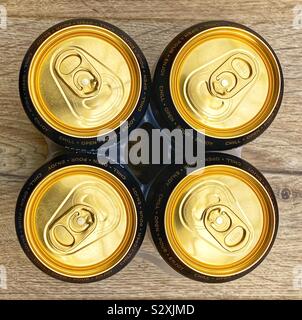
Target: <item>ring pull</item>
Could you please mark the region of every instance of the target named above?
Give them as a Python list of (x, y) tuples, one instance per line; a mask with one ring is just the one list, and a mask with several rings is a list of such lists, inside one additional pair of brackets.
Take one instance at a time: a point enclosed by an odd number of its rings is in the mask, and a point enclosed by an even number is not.
[(100, 123), (108, 123), (120, 112), (120, 108), (124, 95), (124, 86), (121, 80), (110, 68), (106, 66), (82, 48), (74, 46), (70, 46), (55, 54), (50, 67), (54, 80), (73, 116), (85, 126), (94, 126)]
[(62, 215), (51, 227), (48, 231), (49, 237), (49, 241), (51, 245), (54, 249), (59, 251), (63, 253), (67, 253), (77, 248), (94, 230), (96, 226), (97, 222), (96, 215), (94, 212), (93, 208), (89, 207), (85, 205), (80, 204), (76, 205)]
[(83, 98), (87, 98), (95, 96), (99, 92), (101, 85), (101, 78), (98, 72), (81, 51), (77, 49), (68, 49), (64, 51), (59, 53), (56, 59), (55, 66), (54, 66), (56, 71), (59, 76), (64, 82), (78, 97)]
[(95, 183), (84, 182), (75, 186), (69, 193), (58, 207), (44, 228), (44, 240), (49, 249), (58, 254), (65, 255), (74, 253), (92, 244), (96, 241), (108, 235), (116, 229), (120, 222), (121, 214), (120, 210), (111, 210), (112, 200), (102, 189), (102, 186)]
[(245, 87), (250, 84), (256, 75), (256, 64), (254, 60), (248, 55), (244, 53), (237, 53), (228, 58), (224, 63), (211, 74), (209, 81), (210, 86), (209, 89), (212, 94), (221, 99), (231, 99), (237, 94)]
[(229, 207), (219, 204), (207, 208), (203, 214), (204, 224), (207, 230), (211, 235), (224, 249), (228, 251), (233, 252), (237, 251), (245, 247), (249, 241), (250, 237), (250, 232), (247, 226)]
[(232, 114), (241, 104), (245, 95), (251, 90), (258, 74), (258, 68), (256, 59), (250, 54), (242, 50), (233, 50), (225, 54), (194, 70), (186, 77), (183, 87), (183, 93), (189, 109), (199, 118), (205, 123), (224, 121), (229, 118)]

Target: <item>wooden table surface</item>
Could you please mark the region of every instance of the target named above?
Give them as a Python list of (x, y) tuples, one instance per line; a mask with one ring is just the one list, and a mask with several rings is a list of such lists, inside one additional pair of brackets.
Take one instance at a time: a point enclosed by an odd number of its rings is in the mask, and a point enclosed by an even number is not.
[[(302, 288), (297, 288), (292, 284), (299, 276), (293, 271), (302, 267), (302, 108), (301, 104), (302, 92), (299, 81), (302, 81), (301, 49), (302, 39), (302, 30), (295, 26), (294, 22), (300, 22), (293, 9), (299, 2), (289, 0), (228, 1), (216, 0), (164, 1), (160, 0), (146, 1), (93, 1), (60, 0), (56, 1), (20, 0), (6, 0), (6, 8), (8, 13), (7, 30), (0, 30), (0, 209), (0, 265), (5, 266), (7, 273), (7, 289), (0, 289), (0, 299), (50, 298), (69, 299), (187, 298), (191, 299), (268, 298), (302, 298)], [(18, 93), (18, 73), (23, 56), (34, 39), (47, 28), (60, 21), (77, 17), (91, 17), (108, 21), (123, 29), (133, 37), (145, 54), (152, 71), (160, 54), (169, 41), (179, 32), (193, 24), (208, 20), (230, 20), (247, 25), (263, 36), (272, 45), (280, 59), (283, 68), (285, 81), (285, 93), (281, 109), (276, 119), (268, 130), (253, 142), (243, 148), (242, 155), (265, 174), (276, 194), (280, 210), (280, 224), (278, 236), (272, 251), (262, 264), (247, 276), (233, 282), (224, 284), (205, 284), (192, 281), (176, 274), (164, 263), (154, 248), (147, 233), (140, 251), (131, 263), (119, 273), (108, 279), (100, 282), (82, 285), (65, 283), (50, 277), (38, 270), (27, 258), (21, 249), (16, 236), (14, 225), (14, 216), (15, 204), (19, 191), (28, 176), (45, 161), (47, 154), (47, 146), (43, 137), (34, 127), (26, 116), (21, 105)]]

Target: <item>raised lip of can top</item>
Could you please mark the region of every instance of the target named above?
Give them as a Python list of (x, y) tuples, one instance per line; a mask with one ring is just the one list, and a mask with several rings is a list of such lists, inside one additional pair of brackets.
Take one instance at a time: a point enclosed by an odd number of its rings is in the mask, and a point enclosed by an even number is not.
[[(37, 49), (31, 61), (29, 72), (28, 83), (30, 95), (34, 105), (41, 117), (52, 127), (62, 133), (79, 138), (88, 138), (97, 137), (99, 133), (102, 129), (107, 129), (109, 132), (115, 129), (119, 126), (121, 121), (128, 119), (134, 110), (139, 99), (142, 83), (139, 65), (136, 56), (126, 42), (119, 36), (113, 32), (105, 28), (94, 25), (86, 24), (75, 24), (69, 27), (65, 27), (50, 35)], [(58, 38), (62, 41), (71, 36), (76, 36), (80, 34), (94, 36), (109, 42), (116, 47), (123, 56), (129, 68), (131, 76), (131, 91), (127, 100), (127, 102), (121, 113), (111, 122), (94, 127), (90, 129), (73, 127), (62, 122), (48, 110), (48, 108), (39, 93), (39, 80), (36, 74), (37, 70), (41, 65), (44, 58), (46, 59), (47, 53), (51, 48), (57, 45)]]
[[(208, 173), (205, 171), (214, 171), (226, 173), (246, 181), (257, 195), (262, 207), (266, 206), (265, 211), (266, 215), (263, 219), (263, 223), (261, 235), (255, 246), (248, 252), (246, 256), (235, 263), (228, 266), (224, 265), (218, 267), (218, 262), (215, 268), (196, 260), (183, 250), (177, 243), (176, 236), (173, 228), (173, 224), (171, 219), (171, 211), (175, 212), (175, 209), (178, 205), (178, 201), (181, 194), (185, 192), (186, 188), (194, 178), (198, 180), (198, 175), (195, 173), (188, 176), (181, 180), (170, 196), (165, 211), (165, 228), (168, 241), (172, 249), (178, 257), (181, 260), (190, 268), (197, 272), (204, 274), (208, 276), (223, 277), (233, 276), (246, 271), (258, 262), (266, 253), (273, 238), (275, 231), (275, 213), (273, 204), (267, 192), (258, 181), (247, 172), (238, 168), (225, 165), (213, 165), (199, 170), (204, 173), (203, 175)], [(253, 185), (255, 182), (258, 186)], [(261, 193), (265, 193), (262, 197)]]
[[(171, 98), (176, 108), (187, 124), (197, 130), (204, 130), (207, 136), (219, 139), (226, 139), (242, 137), (254, 131), (266, 122), (273, 112), (279, 102), (280, 95), (282, 94), (282, 74), (279, 62), (277, 60), (275, 55), (272, 50), (260, 37), (249, 31), (239, 27), (221, 23), (219, 26), (207, 28), (195, 35), (183, 44), (173, 61), (169, 80), (169, 84), (171, 92)], [(185, 103), (178, 93), (178, 83), (175, 83), (179, 77), (177, 75), (179, 71), (181, 63), (185, 59), (187, 54), (192, 50), (202, 41), (206, 41), (208, 36), (212, 38), (222, 36), (218, 33), (221, 31), (226, 33), (226, 35), (230, 36), (232, 32), (246, 41), (250, 40), (256, 51), (258, 49), (259, 55), (264, 58), (263, 62), (265, 65), (269, 80), (269, 85), (268, 94), (266, 98), (264, 106), (261, 107), (260, 112), (246, 123), (232, 129), (227, 128), (223, 129), (214, 128), (203, 124), (192, 117), (186, 110), (186, 105)], [(267, 101), (269, 96), (271, 100)]]
[[(128, 253), (134, 242), (137, 231), (137, 210), (132, 196), (123, 183), (111, 173), (101, 168), (86, 164), (72, 164), (58, 169), (43, 178), (34, 189), (29, 198), (26, 205), (24, 215), (24, 233), (29, 247), (36, 258), (49, 270), (66, 278), (75, 279), (88, 279), (95, 278), (101, 275), (105, 274), (121, 262)], [(106, 180), (115, 188), (125, 206), (125, 213), (127, 216), (127, 226), (122, 241), (110, 256), (100, 263), (96, 263), (89, 267), (87, 266), (83, 267), (66, 265), (61, 261), (56, 260), (55, 255), (51, 254), (47, 247), (39, 240), (33, 224), (36, 220), (35, 213), (41, 198), (54, 183), (68, 175), (79, 174), (91, 174), (92, 176)]]

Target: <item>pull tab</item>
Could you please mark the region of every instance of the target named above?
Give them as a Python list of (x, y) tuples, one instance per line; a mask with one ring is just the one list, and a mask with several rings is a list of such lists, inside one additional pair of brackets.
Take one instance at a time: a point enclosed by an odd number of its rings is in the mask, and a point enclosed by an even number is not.
[(125, 89), (121, 79), (108, 67), (82, 48), (74, 46), (70, 46), (55, 54), (50, 67), (52, 76), (66, 103), (72, 114), (79, 122), (83, 127), (93, 127), (97, 125), (108, 123), (118, 115), (122, 110)]
[(233, 50), (192, 71), (186, 78), (184, 82), (184, 89), (183, 93), (190, 111), (204, 123), (206, 124), (223, 122), (229, 118), (241, 104), (244, 100), (245, 95), (252, 89), (258, 74), (257, 60), (252, 55), (245, 51), (241, 50)]
[(81, 98), (88, 98), (92, 97), (96, 95), (100, 89), (101, 83), (101, 78), (100, 76), (94, 67), (88, 60), (85, 56), (84, 52), (73, 48), (74, 49), (68, 49), (64, 51), (59, 53), (56, 59), (55, 66), (54, 66), (56, 71), (59, 76), (64, 82), (75, 94)]
[(232, 252), (237, 251), (241, 249), (246, 246), (249, 240), (250, 236), (250, 232), (247, 226), (229, 207), (222, 205), (216, 205), (207, 208), (204, 213), (204, 224), (207, 230), (222, 247), (226, 250)]
[(73, 250), (82, 243), (84, 239), (88, 237), (94, 230), (97, 223), (95, 214), (93, 208), (82, 204), (80, 205), (76, 205), (69, 210), (65, 213), (56, 221), (52, 225), (48, 232), (51, 246), (62, 253), (67, 253)]
[(121, 219), (121, 211), (120, 206), (115, 206), (118, 200), (114, 193), (109, 190), (103, 183), (93, 182), (82, 182), (74, 186), (59, 205), (45, 226), (43, 233), (45, 243), (49, 249), (60, 255), (75, 253), (84, 248), (91, 245), (98, 240), (106, 236), (115, 230), (119, 224)]
[(251, 82), (256, 75), (256, 65), (255, 61), (251, 57), (246, 54), (242, 53), (237, 53), (230, 57), (211, 74), (209, 82), (210, 88), (211, 93), (217, 97), (223, 99), (229, 99), (233, 97)]

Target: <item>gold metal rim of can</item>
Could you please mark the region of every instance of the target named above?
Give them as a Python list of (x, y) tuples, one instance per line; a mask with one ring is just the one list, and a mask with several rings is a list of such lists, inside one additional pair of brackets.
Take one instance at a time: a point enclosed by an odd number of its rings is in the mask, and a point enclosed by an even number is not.
[[(178, 184), (169, 197), (165, 212), (164, 222), (166, 235), (171, 248), (178, 258), (191, 270), (204, 275), (215, 277), (232, 277), (249, 269), (259, 261), (266, 253), (274, 237), (276, 220), (275, 211), (271, 199), (264, 187), (252, 175), (238, 168), (225, 165), (211, 165), (187, 176)], [(235, 230), (241, 224), (248, 232), (247, 242), (242, 242), (242, 246), (228, 247), (231, 241), (226, 241), (228, 235), (219, 238), (219, 234), (214, 232), (204, 223), (206, 210), (201, 213), (197, 210), (207, 206), (198, 201), (205, 201), (203, 192), (211, 192), (217, 188), (217, 192), (222, 194), (221, 199), (225, 197), (222, 192), (224, 187), (232, 189), (235, 199), (240, 195), (239, 205), (235, 204), (226, 206), (237, 215), (233, 218), (229, 234)], [(224, 183), (230, 183), (229, 187)], [(235, 211), (231, 208), (237, 208)], [(236, 217), (240, 217), (239, 221)]]
[[(116, 34), (104, 28), (91, 25), (74, 25), (60, 30), (49, 36), (37, 49), (32, 59), (29, 70), (28, 81), (29, 93), (36, 110), (45, 122), (53, 128), (62, 133), (73, 137), (84, 138), (96, 137), (116, 129), (124, 121), (128, 119), (135, 109), (139, 99), (142, 83), (140, 67), (135, 55), (126, 42)], [(99, 87), (94, 91), (95, 96), (91, 100), (80, 97), (70, 88), (75, 88), (75, 79), (73, 82), (62, 73), (60, 78), (58, 69), (53, 70), (56, 66), (54, 55), (61, 50), (77, 50), (80, 57), (86, 64), (82, 69), (88, 69), (88, 78), (82, 80), (90, 81), (89, 76), (93, 78), (94, 83), (99, 82)], [(100, 116), (104, 110), (95, 108), (96, 105), (106, 106), (106, 113), (103, 113), (103, 120)], [(110, 90), (112, 100), (106, 100), (106, 91)], [(70, 67), (75, 61), (68, 62)], [(95, 57), (91, 55), (89, 51), (95, 53)], [(99, 57), (105, 61), (98, 61)], [(94, 76), (99, 79), (96, 82)], [(66, 83), (70, 85), (68, 90)], [(102, 101), (97, 105), (96, 101)], [(62, 79), (67, 80), (64, 84)], [(83, 48), (88, 48), (86, 52)]]
[[(259, 38), (252, 33), (240, 28), (225, 26), (211, 28), (201, 32), (185, 43), (175, 58), (172, 65), (169, 83), (172, 100), (177, 110), (182, 117), (190, 126), (199, 131), (204, 131), (207, 136), (224, 139), (241, 137), (253, 131), (262, 125), (269, 117), (277, 105), (281, 90), (281, 74), (278, 63), (270, 48)], [(204, 96), (200, 94), (201, 86), (206, 83), (209, 89), (210, 76), (215, 74), (216, 70), (224, 71), (223, 69), (230, 71), (230, 67), (223, 57), (227, 60), (233, 55), (247, 54), (247, 58), (253, 66), (252, 72), (254, 78), (248, 82), (237, 82), (241, 86), (232, 98), (223, 99), (219, 96), (215, 103), (228, 107), (219, 111), (208, 108), (206, 104), (202, 105), (202, 100), (210, 99), (211, 103), (218, 97), (205, 89)], [(237, 108), (244, 99), (244, 110)]]
[[(133, 198), (125, 186), (115, 176), (103, 169), (87, 165), (73, 165), (57, 170), (44, 178), (33, 191), (25, 208), (24, 223), (24, 231), (29, 247), (36, 258), (46, 267), (52, 271), (63, 276), (73, 278), (91, 278), (102, 274), (110, 270), (124, 258), (130, 249), (134, 241), (137, 228), (137, 220), (136, 209)], [(95, 227), (92, 223), (84, 232), (93, 227), (92, 231), (85, 234), (74, 229), (74, 220), (72, 215), (75, 207), (78, 210), (88, 208), (95, 213), (94, 219)], [(65, 225), (75, 238), (75, 247), (65, 245), (70, 245), (68, 237), (63, 246), (57, 241), (55, 229)], [(64, 212), (65, 207), (71, 210)], [(96, 197), (103, 194), (102, 199)], [(73, 225), (71, 231), (71, 221)], [(75, 181), (79, 183), (74, 185)]]

